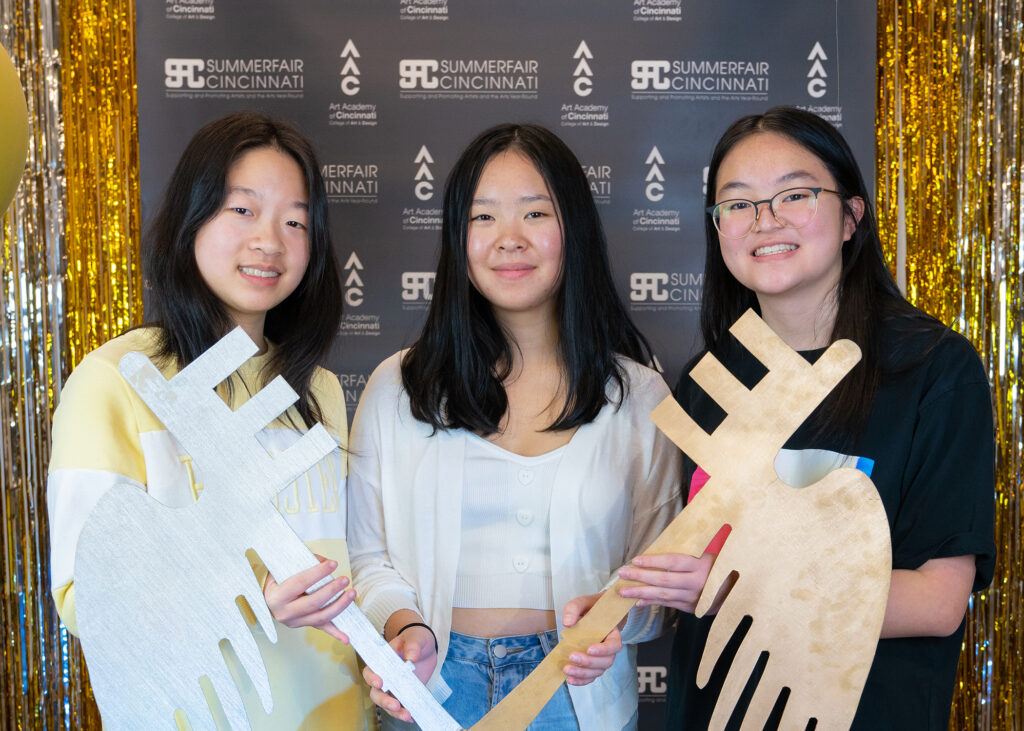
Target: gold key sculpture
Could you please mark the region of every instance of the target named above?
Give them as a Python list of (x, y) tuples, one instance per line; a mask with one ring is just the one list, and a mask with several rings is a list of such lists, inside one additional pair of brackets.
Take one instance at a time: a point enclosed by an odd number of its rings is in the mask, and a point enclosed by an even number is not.
[[(858, 469), (838, 468), (810, 486), (798, 489), (784, 484), (774, 471), (775, 456), (796, 430), (861, 357), (852, 341), (834, 342), (813, 366), (791, 349), (750, 310), (729, 330), (769, 371), (753, 389), (747, 389), (713, 355), (704, 356), (690, 375), (729, 414), (713, 434), (706, 434), (671, 397), (650, 414), (656, 425), (711, 476), (701, 491), (645, 552), (650, 554), (683, 553), (698, 557), (724, 525), (732, 529), (705, 585), (695, 613), (703, 617), (723, 585), (735, 572), (737, 579), (715, 616), (699, 667), (697, 684), (704, 687), (718, 658), (742, 619), (749, 615), (753, 622), (730, 666), (711, 721), (711, 729), (723, 729), (762, 651), (768, 651), (768, 661), (743, 720), (742, 730), (762, 728), (783, 687), (790, 689), (780, 728), (803, 730), (813, 717), (819, 729), (845, 729), (852, 722), (880, 634), (891, 574), (891, 546), (885, 510), (871, 480)], [(576, 626), (564, 631), (561, 642), (535, 671), (472, 729), (502, 731), (525, 728), (565, 679), (561, 671), (571, 653), (601, 641), (637, 601), (620, 597), (619, 589), (636, 584), (619, 579)]]

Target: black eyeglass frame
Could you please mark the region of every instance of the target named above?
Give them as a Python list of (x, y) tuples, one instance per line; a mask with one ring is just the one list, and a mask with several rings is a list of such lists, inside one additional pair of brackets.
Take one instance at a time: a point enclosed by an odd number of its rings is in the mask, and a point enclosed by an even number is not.
[[(842, 192), (824, 187), (796, 186), (778, 192), (770, 198), (754, 201), (748, 199), (736, 198), (725, 200), (708, 207), (704, 210), (712, 217), (714, 225), (720, 236), (735, 240), (746, 237), (753, 229), (759, 219), (760, 213), (760, 205), (766, 203), (773, 218), (781, 224), (795, 228), (801, 228), (809, 224), (817, 214), (817, 201), (821, 192), (828, 192), (836, 195), (845, 200), (847, 197)], [(799, 227), (780, 221), (772, 205), (773, 200), (783, 194), (795, 190), (810, 190), (814, 195), (815, 203), (814, 216), (806, 223)], [(747, 202), (753, 205), (755, 211), (755, 215), (750, 227), (742, 236), (734, 237), (726, 236), (721, 230), (719, 224), (719, 216), (715, 215), (714, 211), (721, 206), (734, 201), (740, 201)]]

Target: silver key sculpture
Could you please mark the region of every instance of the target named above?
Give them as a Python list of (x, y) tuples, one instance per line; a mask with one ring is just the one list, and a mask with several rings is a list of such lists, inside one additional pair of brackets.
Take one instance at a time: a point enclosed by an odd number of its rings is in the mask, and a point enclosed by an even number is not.
[[(255, 436), (296, 401), (297, 395), (279, 375), (235, 412), (213, 390), (258, 350), (242, 329), (237, 328), (168, 381), (142, 353), (125, 354), (119, 371), (203, 471), (205, 488), (199, 500), (186, 508), (168, 508), (131, 484), (116, 485), (105, 493), (88, 517), (77, 546), (75, 573), (76, 610), (84, 653), (105, 729), (176, 728), (175, 711), (183, 712), (195, 731), (216, 728), (199, 678), (207, 678), (233, 731), (250, 728), (241, 697), (224, 660), (219, 644), (227, 639), (269, 713), (273, 703), (266, 669), (252, 634), (236, 603), (237, 596), (246, 599), (267, 637), (276, 642), (275, 626), (245, 553), (253, 548), (278, 582), (316, 565), (318, 561), (272, 504), (276, 493), (338, 447), (322, 425), (315, 425), (287, 450), (272, 457)], [(365, 662), (425, 729), (443, 731), (460, 728), (353, 603), (333, 620)]]

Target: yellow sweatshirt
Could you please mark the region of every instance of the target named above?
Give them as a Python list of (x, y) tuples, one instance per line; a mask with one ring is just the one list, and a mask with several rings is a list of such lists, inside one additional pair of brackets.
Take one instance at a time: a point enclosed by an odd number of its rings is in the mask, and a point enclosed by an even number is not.
[[(49, 467), (48, 488), (51, 546), (51, 588), (61, 618), (70, 632), (77, 633), (74, 594), (74, 560), (78, 537), (92, 507), (109, 487), (120, 482), (135, 485), (166, 506), (183, 507), (202, 496), (203, 473), (117, 371), (119, 359), (130, 350), (153, 354), (156, 329), (147, 328), (130, 331), (88, 354), (63, 386), (53, 424), (53, 449)], [(360, 731), (375, 728), (373, 709), (351, 648), (313, 628), (291, 629), (277, 623), (278, 643), (270, 643), (251, 616), (249, 621), (266, 664), (275, 706), (269, 717), (240, 667), (233, 668), (254, 731), (313, 730), (323, 729)], [(346, 462), (339, 448), (276, 496), (278, 510), (311, 550), (338, 562), (337, 574), (350, 574), (346, 541)], [(324, 414), (324, 426), (342, 448), (347, 441), (347, 425), (343, 395), (337, 378), (321, 368), (314, 375), (311, 388)], [(270, 357), (269, 353), (251, 358), (232, 377), (232, 389), (221, 389), (234, 409), (260, 388), (259, 371)], [(301, 436), (292, 424), (279, 418), (260, 433), (258, 438), (272, 454), (284, 450)], [(266, 574), (265, 567), (254, 565), (259, 580)], [(296, 423), (302, 423), (294, 407), (289, 413)], [(177, 369), (163, 368), (164, 377), (171, 377)]]

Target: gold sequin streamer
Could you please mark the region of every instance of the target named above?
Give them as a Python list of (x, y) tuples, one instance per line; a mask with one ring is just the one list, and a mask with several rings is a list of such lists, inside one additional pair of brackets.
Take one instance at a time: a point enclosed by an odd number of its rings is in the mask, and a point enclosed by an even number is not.
[(1024, 636), (1019, 628), (1022, 621), (1022, 493), (1021, 332), (1024, 301), (1021, 278), (1024, 267), (1021, 173), (1024, 142), (1024, 14), (1021, 0), (953, 0), (948, 2), (880, 0), (878, 19), (877, 167), (879, 218), (890, 261), (895, 269), (897, 232), (902, 213), (906, 234), (905, 272), (908, 298), (969, 337), (984, 358), (992, 385), (997, 431), (996, 540), (999, 555), (993, 587), (972, 599), (950, 725), (951, 729), (1018, 729), (1024, 716)]
[[(65, 328), (66, 332), (63, 376), (67, 375), (86, 353), (143, 320), (143, 300), (139, 254), (140, 204), (139, 200), (134, 0), (61, 0), (60, 13), (64, 133), (67, 184), (65, 238)], [(98, 728), (98, 715), (78, 641), (63, 633), (67, 672), (75, 674), (68, 684), (71, 714), (81, 728)]]
[(62, 647), (59, 625), (48, 594), (48, 541), (44, 487), (49, 448), (49, 430), (54, 378), (54, 362), (48, 355), (59, 348), (60, 300), (61, 201), (63, 192), (59, 98), (60, 91), (54, 4), (20, 0), (0, 3), (0, 40), (13, 59), (25, 92), (29, 118), (29, 149), (26, 169), (19, 189), (3, 219), (3, 316), (0, 320), (0, 519), (0, 577), (3, 593), (0, 597), (0, 625), (3, 629), (3, 652), (0, 667), (0, 721), (7, 729), (59, 728), (67, 715), (58, 703), (64, 697)]
[(96, 729), (100, 727), (77, 641), (68, 636), (57, 618), (49, 592), (45, 478), (50, 446), (50, 417), (62, 379), (87, 351), (142, 319), (141, 280), (137, 258), (139, 210), (134, 59), (134, 7), (131, 0), (92, 2), (43, 0), (0, 0), (0, 42), (10, 51), (26, 91), (30, 126), (29, 159), (22, 185), (3, 222), (3, 316), (0, 320), (0, 577), (0, 626), (3, 630), (3, 652), (0, 667), (0, 729)]
[(76, 365), (87, 352), (142, 321), (141, 263), (138, 256), (140, 219), (135, 64), (135, 21), (133, 0), (62, 0), (61, 13), (65, 132), (67, 160), (67, 244), (66, 308), (69, 366)]

